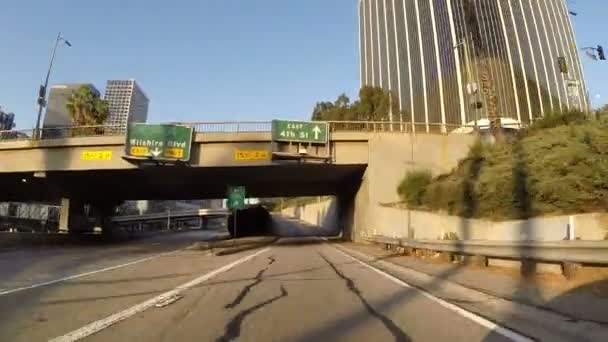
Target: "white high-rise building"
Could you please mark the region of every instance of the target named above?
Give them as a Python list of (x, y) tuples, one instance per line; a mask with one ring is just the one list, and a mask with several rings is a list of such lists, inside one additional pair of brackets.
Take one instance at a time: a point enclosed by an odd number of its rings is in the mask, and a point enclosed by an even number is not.
[(109, 115), (107, 121), (107, 125), (118, 126), (125, 130), (129, 123), (146, 122), (149, 102), (148, 98), (134, 79), (129, 80), (108, 80), (104, 98), (109, 104)]

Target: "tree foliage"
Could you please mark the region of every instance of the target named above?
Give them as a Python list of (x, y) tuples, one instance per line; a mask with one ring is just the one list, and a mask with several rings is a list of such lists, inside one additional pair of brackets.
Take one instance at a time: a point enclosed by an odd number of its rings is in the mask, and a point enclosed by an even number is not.
[(596, 113), (597, 117), (604, 117), (608, 116), (608, 104), (605, 105), (597, 110)]
[(398, 99), (394, 96), (391, 100), (391, 94), (378, 87), (371, 87), (367, 86), (360, 89), (359, 94), (359, 100), (352, 102), (346, 94), (342, 94), (333, 102), (317, 102), (313, 111), (312, 116), (312, 120), (321, 121), (389, 121), (391, 105), (392, 105), (393, 121), (398, 121), (399, 115)]
[(88, 86), (81, 86), (72, 93), (66, 105), (67, 110), (71, 117), (73, 124), (79, 126), (91, 126), (103, 124), (106, 120), (109, 113), (109, 106), (108, 102), (100, 98), (99, 94), (95, 92)]

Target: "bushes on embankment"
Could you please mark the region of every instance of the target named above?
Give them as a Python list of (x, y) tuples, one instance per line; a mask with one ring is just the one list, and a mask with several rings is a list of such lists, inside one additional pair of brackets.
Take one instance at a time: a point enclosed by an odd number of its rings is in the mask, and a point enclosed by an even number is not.
[(439, 211), (454, 215), (494, 219), (520, 219), (534, 216), (607, 211), (608, 205), (608, 123), (606, 119), (595, 120), (587, 119), (582, 113), (568, 113), (561, 115), (550, 115), (538, 121), (528, 129), (506, 138), (503, 142), (493, 143), (479, 141), (471, 147), (469, 154), (449, 173), (429, 179), (427, 171), (415, 171), (407, 174), (398, 189), (400, 196), (409, 208)]

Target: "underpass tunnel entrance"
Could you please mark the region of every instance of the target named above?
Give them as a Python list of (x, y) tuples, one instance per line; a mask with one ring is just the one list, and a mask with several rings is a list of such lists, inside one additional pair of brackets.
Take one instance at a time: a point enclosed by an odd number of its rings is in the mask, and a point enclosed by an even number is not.
[[(268, 212), (265, 217), (271, 217), (267, 199), (275, 199), (310, 198), (317, 202), (320, 197), (324, 203), (335, 203), (338, 214), (344, 194), (358, 188), (367, 166), (358, 164), (342, 165), (320, 163), (286, 164), (279, 163), (265, 166), (222, 167), (157, 166), (122, 170), (94, 170), (47, 172), (44, 178), (32, 179), (32, 175), (1, 175), (0, 182), (10, 185), (8, 191), (4, 192), (7, 198), (0, 197), (0, 201), (63, 201), (70, 204), (65, 213), (81, 213), (74, 210), (75, 206), (90, 205), (93, 212), (102, 212), (104, 216), (130, 213), (116, 213), (116, 209), (128, 201), (191, 201), (211, 199), (224, 200), (228, 197), (228, 189), (232, 187), (244, 187), (247, 199), (259, 199), (261, 204), (248, 203), (247, 211), (237, 214), (237, 233), (238, 231), (239, 215), (249, 215), (248, 211)], [(93, 224), (108, 223), (102, 219), (97, 218)], [(233, 208), (227, 203), (222, 203), (224, 208)], [(69, 223), (74, 220), (64, 220)]]
[(268, 236), (283, 237), (298, 237), (315, 236), (332, 237), (341, 236), (343, 228), (341, 220), (343, 215), (340, 210), (338, 197), (332, 195), (322, 196), (284, 197), (255, 199), (255, 203), (247, 206), (241, 210), (232, 211), (227, 223), (228, 231), (232, 237)]

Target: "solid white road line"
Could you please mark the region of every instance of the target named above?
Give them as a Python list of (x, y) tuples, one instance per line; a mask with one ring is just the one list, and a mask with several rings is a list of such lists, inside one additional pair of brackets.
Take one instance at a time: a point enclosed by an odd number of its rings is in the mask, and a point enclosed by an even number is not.
[(144, 311), (167, 299), (178, 295), (184, 291), (199, 285), (221, 273), (225, 272), (237, 266), (254, 258), (259, 255), (268, 251), (271, 248), (269, 247), (247, 256), (229, 264), (201, 276), (189, 282), (179, 286), (172, 290), (164, 293), (158, 296), (100, 320), (96, 321), (62, 336), (50, 340), (50, 342), (63, 342), (76, 341), (89, 336), (102, 330), (116, 323), (126, 319)]
[(335, 246), (329, 245), (330, 246), (343, 255), (372, 270), (390, 280), (402, 286), (418, 292), (425, 297), (438, 304), (452, 311), (461, 316), (471, 320), (488, 329), (505, 337), (517, 342), (533, 342), (534, 340), (507, 328), (500, 326), (493, 322), (474, 313), (465, 310), (453, 304), (434, 296), (427, 292), (415, 287), (413, 287), (405, 282), (375, 267), (352, 256)]
[(6, 295), (14, 293), (32, 289), (40, 287), (54, 284), (71, 280), (95, 274), (113, 270), (129, 266), (143, 262), (174, 254), (182, 250), (177, 250), (175, 251), (158, 254), (153, 256), (114, 266), (101, 269), (79, 274), (73, 275), (66, 277), (22, 287), (6, 290), (0, 292), (0, 296)]

